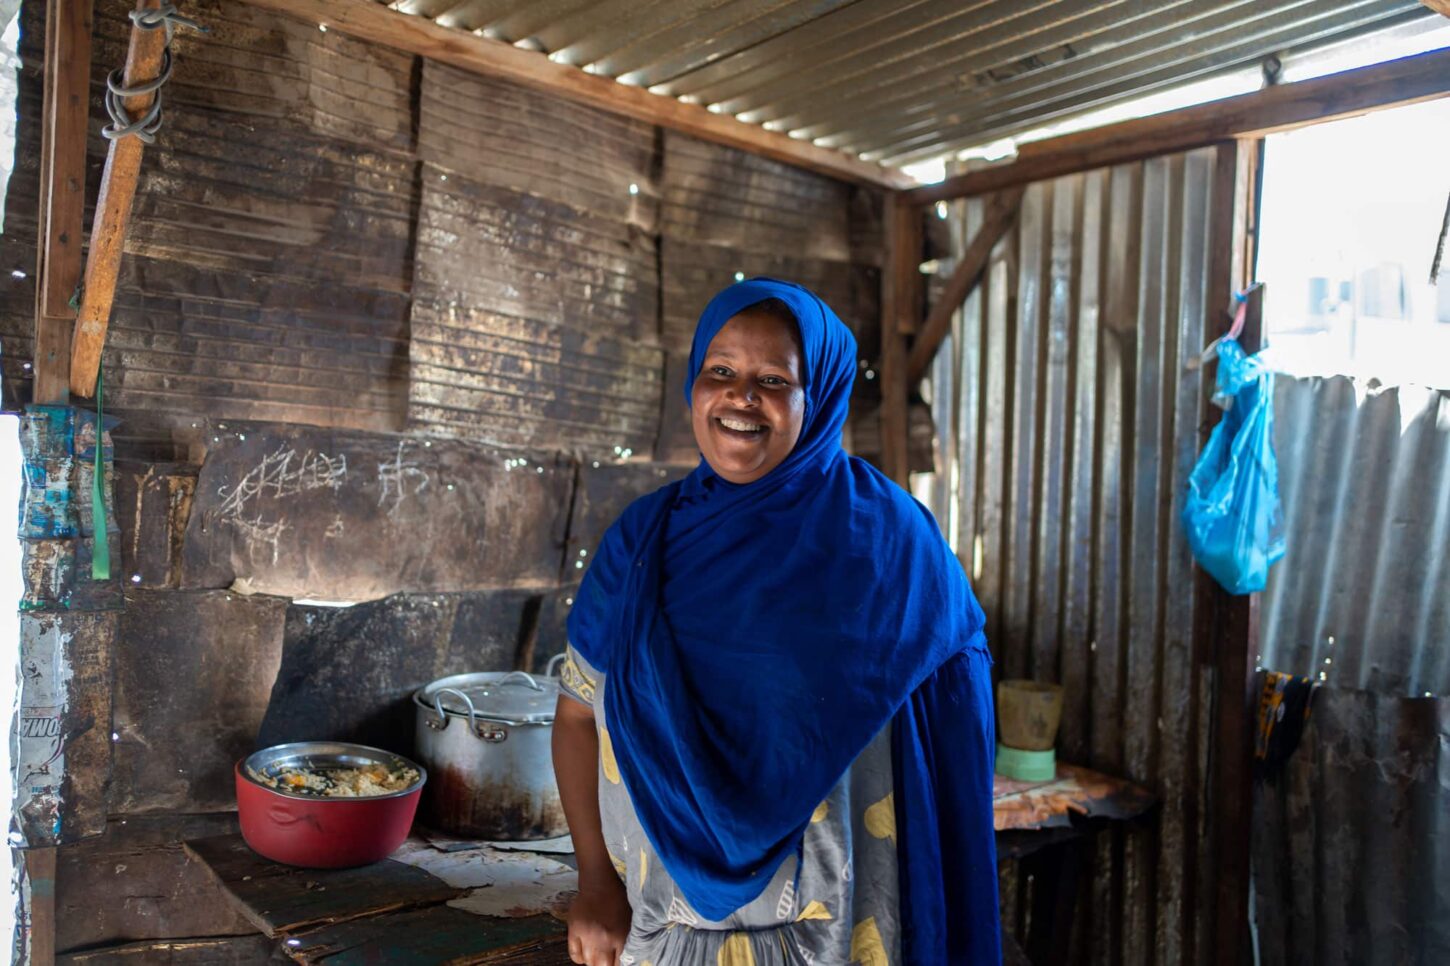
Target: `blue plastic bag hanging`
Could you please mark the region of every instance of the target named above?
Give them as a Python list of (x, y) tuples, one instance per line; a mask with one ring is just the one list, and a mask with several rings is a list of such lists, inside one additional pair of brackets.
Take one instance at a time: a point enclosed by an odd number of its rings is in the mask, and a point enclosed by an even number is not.
[(1242, 595), (1264, 590), (1269, 569), (1285, 552), (1278, 492), (1277, 464), (1273, 446), (1273, 375), (1256, 356), (1247, 356), (1237, 341), (1227, 337), (1219, 343), (1216, 401), (1229, 403), (1226, 413), (1214, 429), (1189, 479), (1188, 493), (1183, 515), (1190, 548), (1198, 563), (1231, 594)]

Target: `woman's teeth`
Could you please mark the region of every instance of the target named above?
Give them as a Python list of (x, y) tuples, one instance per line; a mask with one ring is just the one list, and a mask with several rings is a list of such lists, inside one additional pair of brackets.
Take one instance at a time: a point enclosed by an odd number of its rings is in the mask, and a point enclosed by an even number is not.
[(724, 427), (741, 432), (757, 432), (764, 428), (762, 425), (733, 419), (725, 418), (721, 417), (719, 421)]

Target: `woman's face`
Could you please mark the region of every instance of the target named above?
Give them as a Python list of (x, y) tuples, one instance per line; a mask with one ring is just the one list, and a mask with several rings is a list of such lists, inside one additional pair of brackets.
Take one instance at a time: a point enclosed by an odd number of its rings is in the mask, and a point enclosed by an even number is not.
[(721, 328), (710, 344), (692, 390), (692, 427), (701, 453), (717, 474), (731, 483), (746, 484), (762, 478), (783, 461), (794, 448), (802, 429), (805, 401), (801, 375), (801, 350), (794, 326), (770, 315), (745, 313), (734, 316)]

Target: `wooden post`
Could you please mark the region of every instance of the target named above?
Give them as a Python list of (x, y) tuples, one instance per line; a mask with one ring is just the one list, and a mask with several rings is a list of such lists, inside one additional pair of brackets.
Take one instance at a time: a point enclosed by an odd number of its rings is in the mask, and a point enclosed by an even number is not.
[[(1231, 596), (1201, 570), (1199, 577), (1203, 619), (1215, 696), (1211, 736), (1210, 813), (1209, 824), (1216, 875), (1212, 943), (1213, 962), (1244, 962), (1249, 958), (1249, 896), (1256, 657), (1258, 652), (1259, 596)], [(1245, 287), (1253, 260), (1254, 185), (1257, 150), (1253, 140), (1224, 144), (1218, 148), (1210, 238), (1209, 278), (1215, 292), (1237, 291)], [(1238, 341), (1251, 354), (1262, 347), (1262, 285), (1250, 289), (1244, 326)], [(1214, 301), (1204, 338), (1215, 339), (1228, 326), (1222, 301)], [(1204, 440), (1210, 424), (1205, 420)]]
[(883, 471), (902, 487), (909, 485), (908, 413), (910, 386), (907, 376), (907, 333), (916, 327), (920, 280), (919, 269), (923, 242), (920, 209), (906, 201), (900, 192), (887, 197), (885, 216), (887, 256), (882, 277), (881, 368), (880, 446)]
[(47, 0), (41, 147), (40, 198), (36, 276), (36, 313), (33, 402), (60, 403), (68, 402), (71, 335), (77, 310), (71, 303), (81, 277), (92, 24), (92, 0)]
[(932, 306), (925, 322), (912, 345), (909, 359), (907, 380), (909, 388), (917, 385), (925, 374), (935, 354), (950, 330), (952, 318), (975, 286), (985, 270), (993, 248), (1015, 221), (1026, 187), (1018, 186), (1008, 189), (989, 203), (982, 225), (962, 256), (937, 303)]
[(22, 851), (24, 872), (29, 882), (30, 894), (28, 932), (28, 966), (55, 966), (55, 935), (56, 931), (55, 902), (56, 848), (48, 847)]
[[(93, 395), (120, 268), (128, 220), (139, 178), (144, 143), (136, 136), (111, 141), (104, 169), (90, 241), (83, 296), (72, 342), (70, 386), (72, 393), (88, 397)], [(132, 27), (123, 83), (128, 88), (156, 79), (160, 74), (166, 42), (165, 29), (146, 30)], [(124, 99), (125, 110), (133, 120), (142, 118), (153, 104), (155, 94), (146, 94)], [(161, 0), (139, 0), (137, 10), (158, 8)]]
[[(1259, 624), (1259, 595), (1230, 596), (1220, 588), (1216, 593), (1215, 624), (1217, 628), (1214, 666), (1217, 687), (1213, 749), (1214, 820), (1218, 837), (1217, 857), (1219, 870), (1216, 904), (1218, 961), (1249, 961), (1249, 891), (1251, 844), (1254, 719), (1256, 711), (1255, 672)], [(1239, 340), (1246, 352), (1253, 353), (1260, 347), (1262, 330), (1262, 286), (1252, 289), (1244, 328)]]

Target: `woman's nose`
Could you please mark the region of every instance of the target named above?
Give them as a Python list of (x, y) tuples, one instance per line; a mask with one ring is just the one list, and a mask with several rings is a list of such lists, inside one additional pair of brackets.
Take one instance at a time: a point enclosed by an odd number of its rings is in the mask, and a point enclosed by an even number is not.
[(754, 383), (747, 380), (735, 380), (727, 388), (727, 396), (752, 403), (758, 400)]

